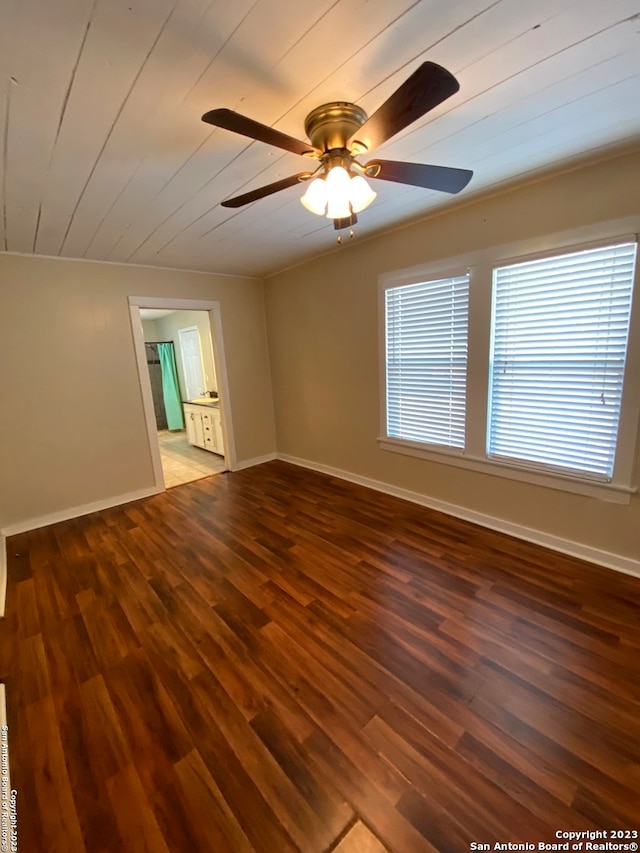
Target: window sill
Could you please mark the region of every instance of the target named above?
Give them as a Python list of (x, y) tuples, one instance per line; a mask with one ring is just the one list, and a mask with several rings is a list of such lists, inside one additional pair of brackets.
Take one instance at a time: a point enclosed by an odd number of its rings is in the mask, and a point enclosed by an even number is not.
[(541, 472), (527, 467), (485, 458), (474, 457), (457, 450), (423, 445), (417, 443), (387, 437), (378, 439), (379, 447), (383, 450), (482, 473), (590, 497), (609, 502), (623, 504), (629, 504), (632, 495), (636, 492), (635, 488), (580, 478), (569, 474)]

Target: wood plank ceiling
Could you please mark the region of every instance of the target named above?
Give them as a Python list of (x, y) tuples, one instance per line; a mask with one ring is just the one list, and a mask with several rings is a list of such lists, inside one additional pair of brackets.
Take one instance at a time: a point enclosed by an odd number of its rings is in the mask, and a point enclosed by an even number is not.
[[(473, 169), (475, 177), (460, 199), (588, 154), (630, 144), (640, 135), (640, 4), (635, 0), (423, 0), (317, 0), (312, 4), (275, 0), (2, 0), (0, 7), (0, 188), (0, 250), (262, 276), (334, 248), (336, 235), (329, 220), (312, 215), (298, 203), (302, 190), (296, 186), (236, 211), (220, 207), (220, 200), (306, 169), (302, 158), (201, 123), (201, 114), (215, 107), (229, 107), (296, 137), (304, 139), (304, 117), (314, 107), (331, 100), (354, 100), (370, 113), (423, 61), (430, 60), (446, 66), (459, 79), (461, 91), (376, 151), (375, 156)], [(356, 235), (361, 239), (453, 202), (447, 195), (375, 180), (378, 199), (361, 216)]]

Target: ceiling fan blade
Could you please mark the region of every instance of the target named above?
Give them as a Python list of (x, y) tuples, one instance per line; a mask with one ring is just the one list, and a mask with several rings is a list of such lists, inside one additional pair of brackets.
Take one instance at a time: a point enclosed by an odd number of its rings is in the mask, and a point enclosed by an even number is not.
[(356, 141), (370, 150), (380, 145), (458, 91), (459, 83), (449, 71), (434, 62), (425, 62), (402, 84), (356, 132), (349, 141), (350, 146)]
[(291, 152), (300, 155), (317, 157), (320, 153), (309, 143), (305, 143), (292, 137), (226, 108), (210, 110), (202, 116), (202, 121), (213, 125)]
[(295, 185), (310, 178), (313, 173), (307, 172), (303, 172), (283, 179), (233, 198), (222, 201), (221, 206), (229, 208), (237, 208), (245, 205)]
[(389, 160), (376, 159), (366, 163), (365, 170), (368, 177), (400, 183), (454, 194), (460, 192), (469, 182), (474, 173), (470, 170)]

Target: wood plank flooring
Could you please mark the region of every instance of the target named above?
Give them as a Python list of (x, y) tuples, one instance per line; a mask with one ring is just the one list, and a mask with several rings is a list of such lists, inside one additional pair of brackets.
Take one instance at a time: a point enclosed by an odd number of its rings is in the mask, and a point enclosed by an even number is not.
[(0, 622), (0, 677), (6, 684), (13, 787), (18, 790), (19, 850), (25, 853), (199, 852), (459, 853), (476, 844), (557, 842), (556, 831), (640, 829), (640, 580), (620, 575), (333, 478), (275, 462), (181, 486), (149, 499), (9, 538), (9, 582), (6, 618)]

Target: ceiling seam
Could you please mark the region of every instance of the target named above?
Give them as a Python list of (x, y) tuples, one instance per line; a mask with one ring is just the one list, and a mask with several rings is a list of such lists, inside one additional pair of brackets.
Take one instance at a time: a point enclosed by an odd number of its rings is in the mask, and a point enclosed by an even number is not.
[(177, 7), (179, 0), (175, 0), (171, 9), (138, 70), (131, 85), (116, 114), (102, 146), (101, 147), (74, 208), (61, 245), (59, 251), (62, 252), (77, 212), (85, 193), (92, 178), (114, 130), (138, 80), (144, 69), (149, 58)]
[[(256, 0), (240, 21), (227, 37), (203, 70), (196, 81), (190, 88), (172, 114), (173, 116), (184, 106), (185, 102), (214, 62), (260, 0)], [(107, 218), (126, 190), (137, 175), (140, 169), (147, 159), (151, 146), (149, 146), (138, 164), (100, 221), (88, 245), (88, 251)], [(162, 186), (149, 201), (154, 200), (177, 175), (186, 164), (200, 149), (210, 137), (210, 133), (205, 141), (193, 151), (189, 158)], [(213, 0), (201, 16), (201, 20), (206, 17), (214, 4), (215, 0)], [(108, 255), (112, 253), (122, 238), (122, 234), (115, 245), (109, 250)], [(128, 257), (126, 262), (138, 251), (139, 247)]]
[[(50, 154), (46, 172), (46, 178), (48, 178), (53, 160), (55, 154), (69, 99), (75, 80), (79, 65), (93, 20), (98, 0), (94, 0), (89, 17), (86, 24), (85, 29), (63, 100), (54, 141)], [(36, 250), (42, 211), (43, 198), (41, 197), (38, 207), (38, 212), (32, 247), (33, 252), (36, 253)]]
[[(442, 111), (439, 115), (445, 115), (453, 110), (470, 103), (476, 99), (498, 88), (505, 83), (516, 79), (521, 75), (578, 46), (586, 43), (592, 39), (624, 23), (627, 23), (635, 19), (635, 15), (630, 17), (617, 21), (556, 51), (523, 68), (478, 92), (471, 97), (457, 103), (455, 107), (450, 107)], [(416, 126), (415, 130), (419, 130), (429, 123), (429, 120)]]

